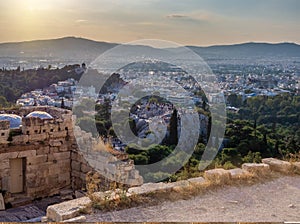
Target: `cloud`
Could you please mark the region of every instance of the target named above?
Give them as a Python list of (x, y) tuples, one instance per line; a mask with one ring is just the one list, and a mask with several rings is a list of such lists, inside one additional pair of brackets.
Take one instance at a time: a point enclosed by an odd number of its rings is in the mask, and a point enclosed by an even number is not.
[(174, 19), (179, 18), (188, 18), (189, 16), (181, 14), (172, 14), (165, 16), (168, 18), (176, 18)]
[(204, 22), (215, 22), (220, 21), (221, 17), (220, 15), (213, 13), (205, 11), (194, 11), (196, 12), (192, 12), (184, 14), (171, 14), (166, 16), (166, 18), (171, 19), (180, 19), (184, 21), (199, 22), (203, 23)]
[(88, 22), (88, 20), (80, 19), (74, 21), (77, 23), (84, 23)]

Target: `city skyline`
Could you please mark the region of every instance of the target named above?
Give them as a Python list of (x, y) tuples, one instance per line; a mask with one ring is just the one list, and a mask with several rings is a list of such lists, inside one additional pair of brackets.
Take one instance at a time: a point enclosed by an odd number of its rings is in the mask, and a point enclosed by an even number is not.
[(300, 2), (296, 0), (281, 1), (277, 0), (267, 0), (263, 1), (253, 0), (240, 1), (236, 0), (223, 1), (217, 0), (188, 0), (184, 1), (172, 0), (150, 0), (139, 1), (133, 0), (88, 0), (83, 2), (78, 0), (46, 0), (42, 1), (34, 0), (27, 0), (23, 1), (13, 0), (11, 1), (0, 1), (0, 5), (2, 9), (0, 30), (1, 34), (0, 42), (15, 42), (40, 39), (50, 39), (68, 36), (76, 36), (101, 41), (123, 43), (141, 39), (163, 39), (180, 43), (179, 44), (205, 46), (252, 42), (266, 42), (270, 43), (289, 42), (300, 43), (300, 28), (298, 24), (300, 17), (298, 13)]

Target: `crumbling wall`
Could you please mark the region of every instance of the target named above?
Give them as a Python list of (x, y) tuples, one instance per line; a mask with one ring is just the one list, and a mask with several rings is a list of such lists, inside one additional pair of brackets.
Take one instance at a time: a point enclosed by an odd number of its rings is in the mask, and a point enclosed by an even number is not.
[(76, 189), (85, 188), (86, 182), (86, 174), (91, 171), (98, 172), (104, 189), (109, 189), (110, 183), (116, 181), (120, 182), (121, 181), (129, 183), (129, 185), (133, 186), (137, 186), (143, 184), (143, 178), (139, 174), (139, 172), (135, 169), (133, 161), (126, 159), (124, 160), (124, 154), (114, 155), (106, 151), (102, 151), (96, 150), (97, 141), (93, 138), (91, 134), (84, 131), (77, 127), (75, 130), (77, 138), (77, 144), (74, 144), (73, 147), (71, 159), (72, 173), (71, 172), (73, 188)]
[[(90, 171), (97, 172), (92, 167), (100, 171), (101, 178), (103, 173), (112, 172), (110, 178), (103, 178), (102, 183), (109, 185), (111, 179), (116, 179), (115, 175), (130, 179), (132, 185), (137, 185), (142, 184), (142, 179), (134, 168), (132, 161), (128, 161), (121, 165), (117, 163), (118, 159), (114, 155), (106, 156), (102, 156), (100, 152), (93, 150), (97, 142), (90, 134), (83, 131), (77, 127), (76, 131), (80, 133), (79, 137), (75, 139), (73, 127), (73, 117), (71, 111), (50, 107), (31, 107), (27, 108), (21, 108), (18, 113), (14, 110), (14, 114), (19, 114), (22, 118), (22, 126), (18, 129), (14, 129), (15, 134), (10, 137), (9, 121), (0, 121), (0, 189), (5, 191), (10, 192), (11, 180), (10, 159), (23, 158), (25, 163), (24, 191), (22, 195), (33, 199), (58, 194), (61, 189), (71, 189), (76, 190), (85, 188), (86, 182), (86, 174)], [(35, 117), (30, 117), (26, 118), (26, 115), (34, 111), (43, 111), (49, 113), (54, 119), (42, 119)], [(87, 151), (83, 151), (79, 150), (78, 144), (84, 144)], [(16, 195), (6, 199), (6, 202), (12, 201), (21, 195)]]
[[(64, 113), (56, 119), (42, 119), (34, 117), (27, 118), (23, 116), (21, 129), (13, 129), (19, 134), (10, 138), (6, 136), (1, 139), (0, 158), (1, 162), (0, 167), (0, 188), (5, 191), (10, 192), (11, 185), (11, 181), (10, 159), (22, 158), (25, 162), (24, 174), (25, 176), (23, 186), (24, 190), (23, 195), (33, 199), (58, 194), (61, 189), (67, 188), (71, 188), (71, 147), (70, 134), (72, 134), (72, 124), (71, 113)], [(47, 110), (51, 115), (61, 111), (56, 108), (48, 108)], [(26, 113), (29, 113), (35, 110), (42, 110), (46, 108), (33, 108)], [(7, 202), (17, 199), (12, 196)], [(2, 130), (4, 125), (0, 125)], [(23, 111), (24, 115), (27, 114)]]

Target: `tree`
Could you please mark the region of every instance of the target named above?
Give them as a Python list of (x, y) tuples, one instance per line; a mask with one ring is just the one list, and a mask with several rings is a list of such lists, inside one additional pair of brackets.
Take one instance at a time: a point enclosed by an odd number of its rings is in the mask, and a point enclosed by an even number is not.
[(171, 145), (177, 145), (178, 143), (178, 113), (176, 109), (174, 109), (170, 119), (169, 130), (169, 137), (168, 144)]

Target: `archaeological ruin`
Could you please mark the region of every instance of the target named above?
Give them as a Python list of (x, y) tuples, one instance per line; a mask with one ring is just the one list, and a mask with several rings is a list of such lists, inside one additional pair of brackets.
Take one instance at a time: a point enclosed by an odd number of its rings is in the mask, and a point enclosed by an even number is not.
[[(121, 153), (113, 154), (108, 159), (95, 151), (91, 148), (98, 142), (90, 134), (83, 131), (79, 128), (73, 126), (74, 118), (71, 111), (53, 107), (31, 107), (8, 111), (2, 111), (0, 115), (0, 188), (6, 204), (8, 203), (17, 205), (17, 202), (23, 201), (27, 201), (59, 194), (63, 190), (77, 190), (84, 189), (86, 184), (86, 174), (91, 171), (96, 172), (94, 168), (109, 175), (117, 175), (127, 179), (134, 186), (142, 185), (143, 180), (136, 169), (135, 171), (133, 162), (129, 160), (126, 155)], [(78, 147), (78, 142), (91, 146), (89, 153), (90, 157), (87, 162)], [(74, 132), (79, 132), (80, 138), (75, 138)], [(117, 162), (120, 159), (126, 162), (121, 164)]]

